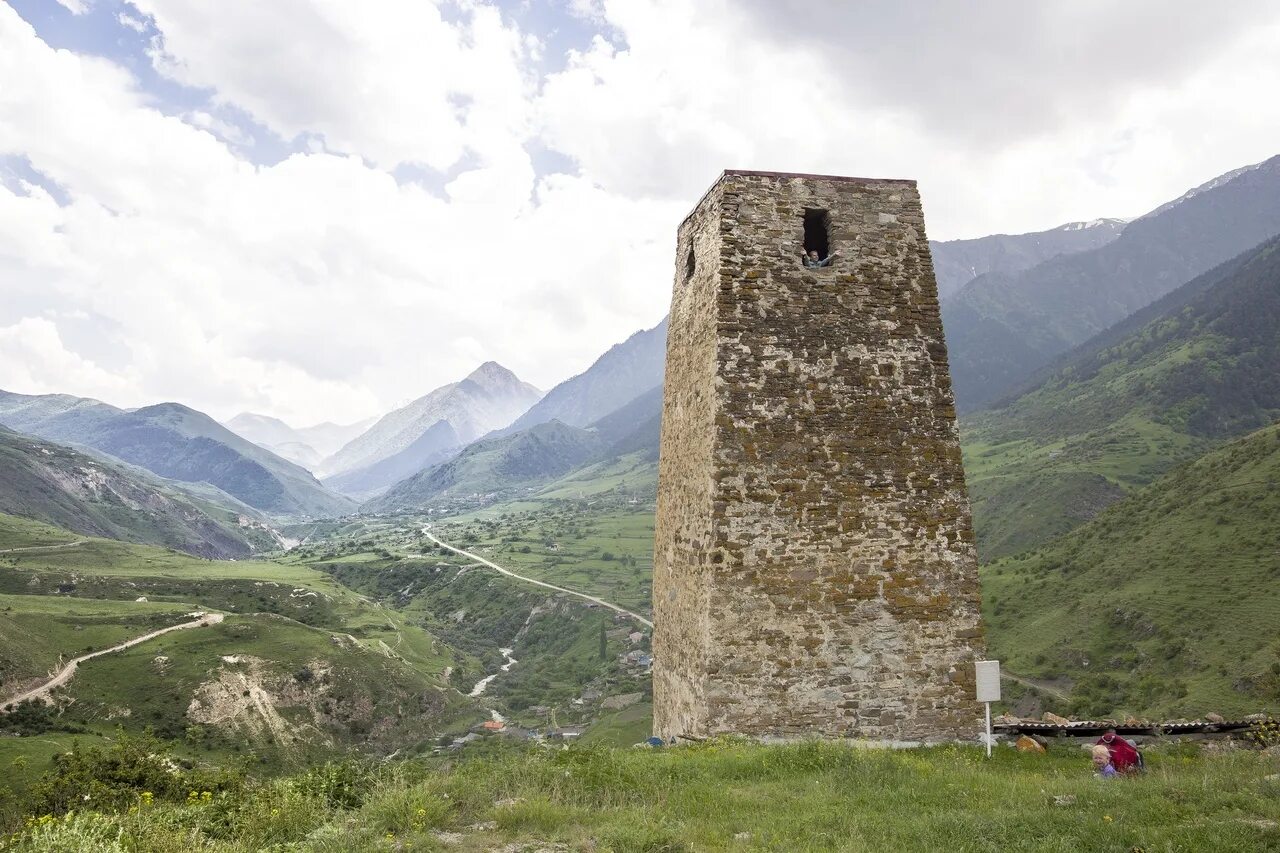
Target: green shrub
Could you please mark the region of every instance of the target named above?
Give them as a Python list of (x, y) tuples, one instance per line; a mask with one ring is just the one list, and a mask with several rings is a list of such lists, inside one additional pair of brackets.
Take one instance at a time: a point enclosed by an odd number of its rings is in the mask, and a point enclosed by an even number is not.
[(30, 801), (34, 814), (60, 815), (75, 809), (121, 810), (145, 800), (182, 801), (192, 789), (215, 791), (240, 790), (244, 784), (243, 770), (235, 765), (206, 771), (194, 771), (183, 767), (171, 757), (167, 746), (150, 733), (134, 736), (120, 731), (109, 747), (91, 746), (86, 748), (74, 740), (71, 751), (52, 757), (53, 769), (45, 773), (32, 787)]
[(310, 768), (296, 782), (298, 789), (307, 795), (324, 800), (329, 807), (341, 809), (354, 809), (362, 806), (377, 781), (377, 766), (367, 761), (350, 760), (339, 762), (330, 762)]
[(83, 813), (69, 812), (59, 818), (48, 815), (29, 819), (26, 831), (9, 849), (16, 851), (38, 851), (42, 853), (126, 853), (127, 849), (122, 841), (123, 829), (115, 819), (92, 812)]

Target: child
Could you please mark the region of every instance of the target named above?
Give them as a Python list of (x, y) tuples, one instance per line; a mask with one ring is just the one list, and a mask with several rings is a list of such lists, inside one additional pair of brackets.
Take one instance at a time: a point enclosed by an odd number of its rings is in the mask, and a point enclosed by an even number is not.
[(1111, 778), (1117, 776), (1117, 771), (1111, 761), (1111, 754), (1106, 745), (1101, 744), (1097, 744), (1092, 747), (1092, 762), (1098, 775), (1104, 778)]

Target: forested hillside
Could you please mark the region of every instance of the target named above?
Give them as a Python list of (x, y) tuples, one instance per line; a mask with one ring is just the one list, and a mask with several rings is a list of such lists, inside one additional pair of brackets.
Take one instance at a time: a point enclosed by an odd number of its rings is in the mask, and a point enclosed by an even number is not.
[(1042, 679), (1071, 695), (1066, 710), (1086, 717), (1119, 716), (1129, 713), (1174, 717), (1202, 715), (1211, 711), (1239, 715), (1280, 706), (1280, 426), (1271, 426), (1209, 453), (1117, 503), (1089, 523), (1044, 547), (985, 566), (982, 579), (989, 651), (1017, 675)]
[(986, 560), (1038, 544), (1085, 521), (1129, 489), (1148, 483), (1177, 463), (1192, 459), (1224, 440), (1262, 427), (1280, 416), (1280, 244), (1277, 237), (1193, 281), (1093, 341), (1035, 389), (994, 410), (971, 415), (962, 421), (967, 476), (973, 500), (980, 552)]

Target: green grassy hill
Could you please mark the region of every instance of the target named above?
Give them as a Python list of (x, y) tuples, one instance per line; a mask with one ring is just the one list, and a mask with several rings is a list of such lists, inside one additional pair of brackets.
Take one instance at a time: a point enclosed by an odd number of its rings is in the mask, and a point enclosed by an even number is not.
[(384, 494), (364, 506), (365, 511), (382, 512), (425, 506), (435, 501), (533, 488), (544, 484), (598, 457), (605, 447), (595, 433), (552, 420), (512, 434), (482, 440), (468, 446), (454, 458), (426, 469), (394, 486)]
[(1149, 483), (1176, 464), (1194, 458), (1227, 439), (1259, 428), (1280, 417), (1280, 256), (1279, 237), (1202, 276), (1107, 333), (1031, 391), (997, 409), (964, 418), (961, 427), (980, 553), (984, 560), (1011, 554), (1070, 530), (1131, 489)]
[(453, 649), (398, 612), (381, 607), (308, 565), (198, 560), (171, 551), (101, 539), (77, 540), (70, 532), (0, 514), (0, 703), (41, 681), (57, 662), (190, 619), (189, 612), (202, 611), (225, 614), (221, 624), (171, 633), (82, 664), (74, 678), (55, 693), (56, 706), (0, 719), (0, 728), (30, 735), (72, 731), (108, 736), (118, 726), (137, 732), (145, 728), (180, 742), (193, 754), (225, 758), (238, 753), (273, 766), (361, 750), (384, 752), (433, 748), (439, 736), (484, 718), (475, 705), (448, 687), (448, 671), (455, 663)]
[(1162, 716), (1191, 716), (1216, 711), (1227, 715), (1280, 710), (1280, 426), (1272, 426), (1207, 454), (1114, 505), (1086, 525), (1039, 549), (983, 567), (982, 584), (989, 650), (1015, 674), (1044, 681), (1071, 694), (1070, 713), (1096, 717), (1128, 712)]
[(117, 463), (88, 456), (70, 448), (0, 427), (0, 511), (43, 521), (83, 535), (100, 536), (166, 546), (198, 556), (221, 558), (240, 558), (274, 545), (267, 529), (252, 511), (247, 516), (190, 496), (147, 474)]

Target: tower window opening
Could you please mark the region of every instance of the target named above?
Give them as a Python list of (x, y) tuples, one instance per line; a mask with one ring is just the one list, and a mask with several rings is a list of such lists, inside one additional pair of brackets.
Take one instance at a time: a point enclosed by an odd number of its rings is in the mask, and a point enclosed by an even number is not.
[(685, 267), (685, 278), (686, 282), (692, 278), (696, 270), (696, 259), (694, 247), (691, 242), (688, 250)]
[(804, 249), (806, 254), (812, 251), (816, 251), (820, 260), (828, 258), (829, 252), (830, 226), (830, 215), (828, 210), (822, 209), (805, 209), (804, 214)]

